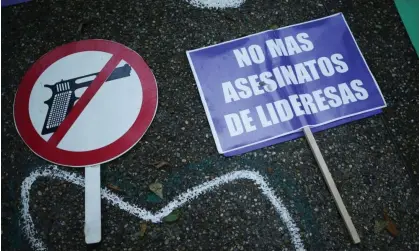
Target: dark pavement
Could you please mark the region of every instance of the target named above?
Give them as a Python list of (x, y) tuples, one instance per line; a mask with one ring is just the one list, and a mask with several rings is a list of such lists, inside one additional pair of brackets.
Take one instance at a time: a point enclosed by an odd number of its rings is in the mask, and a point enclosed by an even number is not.
[[(30, 151), (17, 134), (13, 119), (13, 101), (18, 85), (26, 70), (40, 57), (57, 46), (82, 39), (98, 38), (112, 40), (123, 44), (138, 52), (150, 66), (157, 80), (159, 91), (159, 106), (153, 123), (141, 141), (123, 156), (102, 166), (102, 183), (117, 186), (123, 191), (119, 193), (127, 202), (155, 211), (163, 207), (177, 195), (192, 187), (234, 170), (255, 170), (261, 173), (284, 203), (299, 229), (306, 250), (419, 250), (419, 160), (419, 62), (394, 6), (391, 0), (358, 1), (248, 0), (237, 9), (203, 9), (192, 6), (183, 0), (103, 1), (82, 1), (56, 0), (52, 1), (35, 1), (2, 9), (2, 250), (33, 250), (23, 232), (21, 214), (21, 183), (32, 171), (49, 164)], [(361, 237), (361, 244), (353, 245), (305, 139), (300, 139), (265, 148), (239, 156), (227, 158), (218, 154), (186, 56), (184, 51), (229, 40), (268, 29), (273, 25), (284, 26), (325, 16), (342, 11), (389, 105), (382, 114), (315, 134), (316, 138), (348, 210)], [(84, 190), (69, 183), (41, 177), (32, 185), (30, 211), (39, 237), (52, 250), (294, 250), (289, 233), (271, 204), (251, 181), (235, 181), (204, 195), (182, 207), (179, 220), (172, 223), (149, 224), (143, 238), (139, 234), (142, 220), (113, 206), (102, 200), (102, 243), (88, 248), (84, 242)], [(384, 219), (382, 210), (386, 210), (400, 232), (396, 238), (385, 230), (377, 231), (374, 225)], [(150, 200), (148, 185), (156, 181), (163, 183), (165, 199), (161, 201)], [(167, 161), (173, 166), (158, 169), (149, 164), (158, 161)], [(62, 168), (67, 171), (83, 174), (82, 169)]]

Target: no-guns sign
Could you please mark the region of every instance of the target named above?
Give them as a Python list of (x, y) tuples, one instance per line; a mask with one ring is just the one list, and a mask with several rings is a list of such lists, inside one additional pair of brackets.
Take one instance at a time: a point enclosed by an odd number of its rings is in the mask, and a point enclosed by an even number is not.
[(155, 114), (157, 106), (157, 87), (155, 79), (151, 71), (145, 62), (135, 51), (115, 42), (104, 40), (85, 40), (64, 45), (52, 50), (41, 58), (31, 67), (22, 80), (16, 95), (14, 107), (14, 114), (16, 127), (21, 137), (34, 153), (49, 161), (60, 165), (81, 167), (103, 163), (120, 156), (136, 144), (147, 130)]

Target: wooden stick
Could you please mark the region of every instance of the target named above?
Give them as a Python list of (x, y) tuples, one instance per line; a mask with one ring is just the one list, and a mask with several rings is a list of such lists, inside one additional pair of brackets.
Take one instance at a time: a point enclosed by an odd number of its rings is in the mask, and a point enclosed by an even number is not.
[(360, 238), (357, 232), (349, 214), (345, 206), (338, 190), (333, 179), (324, 159), (319, 148), (317, 144), (310, 128), (307, 125), (303, 130), (307, 140), (319, 166), (329, 189), (332, 194), (339, 211), (342, 217), (354, 243), (360, 243)]
[(85, 240), (87, 244), (97, 243), (101, 241), (101, 207), (100, 174), (100, 165), (85, 167), (85, 230), (84, 228), (85, 236)]

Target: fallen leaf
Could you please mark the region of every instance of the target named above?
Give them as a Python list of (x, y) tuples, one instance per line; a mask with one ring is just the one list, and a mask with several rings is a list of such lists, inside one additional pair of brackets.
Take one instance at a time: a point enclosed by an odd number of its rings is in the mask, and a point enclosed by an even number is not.
[(387, 226), (388, 225), (387, 221), (383, 220), (379, 220), (381, 221), (375, 221), (374, 232), (377, 234), (384, 230)]
[(179, 219), (181, 211), (177, 209), (175, 210), (173, 210), (170, 214), (163, 218), (164, 223), (165, 222), (169, 222), (168, 223), (177, 221)]
[(269, 29), (274, 30), (274, 29), (278, 29), (280, 27), (278, 25), (274, 24), (270, 26)]
[(268, 167), (267, 170), (268, 173), (272, 174), (274, 170), (272, 169), (274, 168)]
[(152, 164), (152, 165), (157, 168), (161, 168), (165, 166), (171, 166), (168, 162), (164, 161), (159, 161)]
[(150, 192), (147, 196), (146, 202), (147, 201), (148, 202), (154, 203), (158, 203), (162, 202), (162, 199), (158, 196), (155, 194)]
[(141, 238), (144, 237), (147, 227), (147, 223), (146, 222), (142, 222), (140, 225), (140, 233), (139, 233)]
[(119, 191), (117, 192), (122, 192), (122, 190), (117, 186), (110, 184), (108, 184), (107, 187), (112, 190)]
[(153, 183), (149, 185), (149, 189), (153, 192), (158, 196), (163, 199), (163, 185), (161, 183), (155, 182), (157, 183)]
[(395, 223), (391, 220), (386, 209), (384, 209), (384, 217), (387, 224), (386, 228), (389, 233), (394, 237), (398, 236), (399, 234), (399, 232), (397, 228)]
[(387, 227), (388, 228), (386, 228), (389, 233), (390, 231), (390, 234), (394, 237), (398, 236), (399, 234), (399, 232), (395, 224), (393, 223), (395, 222), (390, 221), (389, 223), (388, 221)]

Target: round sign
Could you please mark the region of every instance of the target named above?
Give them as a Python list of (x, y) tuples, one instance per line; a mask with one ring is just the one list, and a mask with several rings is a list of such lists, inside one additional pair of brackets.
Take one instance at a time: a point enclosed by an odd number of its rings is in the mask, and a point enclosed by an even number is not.
[(84, 40), (63, 45), (51, 51), (39, 59), (28, 71), (23, 78), (16, 94), (14, 106), (14, 117), (17, 130), (24, 141), (32, 151), (41, 157), (51, 162), (66, 166), (81, 167), (100, 164), (111, 160), (123, 154), (136, 144), (144, 134), (154, 118), (157, 107), (157, 85), (153, 74), (143, 59), (134, 51), (118, 43), (105, 40)]

